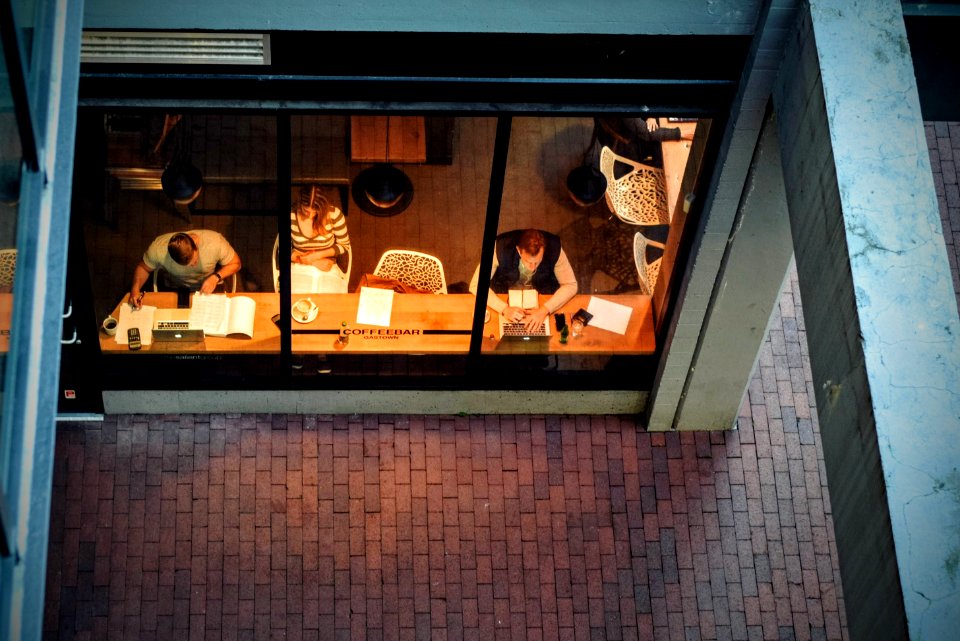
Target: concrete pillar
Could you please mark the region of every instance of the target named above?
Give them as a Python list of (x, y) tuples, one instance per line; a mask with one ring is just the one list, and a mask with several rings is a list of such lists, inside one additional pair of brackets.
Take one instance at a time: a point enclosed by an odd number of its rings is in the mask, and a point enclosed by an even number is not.
[(779, 141), (773, 116), (765, 120), (750, 168), (734, 227), (727, 241), (727, 248), (697, 350), (694, 355), (675, 424), (677, 430), (729, 429), (733, 427), (774, 308), (777, 303), (793, 253), (780, 160)]
[[(673, 429), (688, 380), (714, 293), (738, 210), (772, 88), (782, 57), (783, 46), (795, 22), (795, 0), (772, 0), (764, 5), (759, 17), (754, 39), (724, 133), (719, 154), (719, 163), (707, 188), (697, 196), (705, 199), (701, 216), (704, 222), (695, 242), (678, 298), (677, 312), (673, 315), (666, 342), (666, 350), (660, 361), (646, 415), (647, 428), (653, 432)], [(741, 379), (741, 387), (736, 396), (740, 398), (749, 381), (750, 371), (730, 374)]]
[(804, 6), (774, 94), (782, 146), (782, 160), (819, 417), (851, 640), (957, 639), (960, 622), (960, 327), (923, 129), (915, 79), (899, 0), (811, 0)]

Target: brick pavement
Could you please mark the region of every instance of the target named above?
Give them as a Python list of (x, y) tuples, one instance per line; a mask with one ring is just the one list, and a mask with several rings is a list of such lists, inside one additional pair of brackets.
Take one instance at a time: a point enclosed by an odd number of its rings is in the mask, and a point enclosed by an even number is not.
[(930, 153), (931, 164), (936, 192), (938, 197), (940, 215), (958, 306), (960, 306), (960, 189), (958, 169), (960, 162), (960, 122), (927, 122), (925, 126), (926, 139)]
[[(625, 417), (490, 416), (486, 417), (352, 416), (112, 416), (100, 423), (61, 424), (57, 445), (44, 634), (46, 639), (422, 639), (545, 640), (847, 639), (828, 493), (811, 390), (801, 309), (794, 276), (781, 299), (734, 433), (649, 434)], [(926, 132), (954, 284), (959, 296), (960, 201), (956, 165), (960, 123), (927, 123)]]
[[(223, 416), (113, 416), (100, 423), (61, 424), (58, 436), (44, 633), (47, 639), (507, 639), (847, 639), (829, 500), (812, 398), (801, 309), (794, 276), (781, 299), (741, 413), (738, 432), (647, 435), (632, 420), (616, 417)], [(928, 123), (926, 131), (955, 288), (960, 296), (957, 250), (960, 245), (960, 203), (955, 155), (960, 147), (960, 123)]]
[(545, 640), (842, 639), (846, 637), (839, 574), (816, 419), (812, 411), (801, 314), (793, 283), (785, 293), (742, 410), (738, 432), (648, 434), (627, 417), (495, 416), (484, 417), (231, 415), (109, 416), (101, 423), (61, 424), (57, 447), (45, 634), (47, 639), (422, 639)]

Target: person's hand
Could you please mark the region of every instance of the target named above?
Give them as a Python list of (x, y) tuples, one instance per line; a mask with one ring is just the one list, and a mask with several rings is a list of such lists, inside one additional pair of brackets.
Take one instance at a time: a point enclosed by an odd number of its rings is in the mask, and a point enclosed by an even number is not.
[(312, 261), (311, 264), (318, 269), (325, 272), (330, 270), (335, 263), (336, 262), (329, 258), (319, 258)]
[(291, 263), (303, 263), (303, 254), (295, 249), (291, 254)]
[(214, 292), (217, 286), (221, 282), (215, 274), (211, 274), (203, 280), (201, 285), (200, 292), (204, 294), (210, 294)]
[(524, 320), (524, 309), (517, 307), (507, 306), (501, 312), (504, 317), (507, 321), (518, 322)]
[(548, 316), (548, 312), (546, 308), (541, 306), (532, 311), (525, 317), (524, 321), (525, 327), (528, 332), (533, 332), (539, 329), (540, 326), (544, 323), (547, 316)]
[(649, 131), (652, 132), (656, 131), (660, 127), (656, 118), (648, 118), (645, 122)]
[(138, 288), (132, 288), (129, 293), (129, 299), (128, 301), (132, 308), (136, 310), (140, 309), (142, 306), (142, 294)]

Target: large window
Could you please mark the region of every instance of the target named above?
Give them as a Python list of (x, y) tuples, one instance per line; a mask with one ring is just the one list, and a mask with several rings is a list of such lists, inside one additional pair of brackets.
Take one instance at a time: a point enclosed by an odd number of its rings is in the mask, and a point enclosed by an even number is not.
[(3, 384), (10, 338), (10, 319), (12, 307), (13, 278), (15, 274), (17, 217), (20, 194), (22, 152), (15, 109), (4, 57), (0, 56), (0, 203), (0, 395), (3, 391)]
[[(0, 555), (7, 555), (13, 544), (9, 539), (12, 532), (12, 505), (8, 502), (15, 498), (7, 494), (7, 471), (11, 455), (12, 441), (7, 421), (2, 416), (7, 410), (6, 403), (10, 397), (6, 388), (10, 380), (7, 370), (10, 349), (13, 302), (13, 290), (17, 253), (17, 238), (18, 218), (21, 190), (21, 172), (25, 154), (24, 141), (31, 157), (35, 157), (36, 151), (32, 140), (21, 141), (21, 126), (29, 120), (28, 105), (23, 102), (26, 98), (24, 76), (26, 60), (19, 57), (24, 45), (29, 43), (31, 30), (16, 29), (16, 35), (4, 43), (4, 51), (0, 52), (0, 400), (0, 490)], [(22, 7), (24, 14), (18, 14), (18, 18), (31, 18), (32, 6), (28, 3)], [(9, 62), (14, 68), (8, 67), (7, 52), (17, 52)], [(3, 7), (4, 17), (9, 8)], [(19, 96), (21, 101), (18, 105), (15, 96)], [(26, 42), (17, 42), (20, 37)]]
[[(206, 335), (201, 345), (149, 345), (136, 352), (100, 331), (105, 387), (221, 388), (226, 384), (257, 389), (327, 387), (646, 389), (653, 377), (692, 238), (698, 209), (685, 207), (702, 180), (700, 168), (718, 146), (707, 142), (707, 116), (725, 111), (739, 80), (750, 39), (743, 37), (433, 33), (273, 32), (269, 60), (256, 67), (92, 59), (84, 65), (80, 88), (82, 115), (98, 120), (102, 141), (78, 147), (78, 159), (103, 159), (107, 188), (98, 180), (76, 181), (96, 193), (85, 201), (86, 240), (98, 326), (129, 291), (132, 272), (149, 242), (160, 233), (204, 229), (221, 232), (242, 258), (239, 273), (219, 267), (228, 295), (254, 301), (252, 339)], [(563, 248), (563, 270), (576, 281), (576, 295), (558, 297), (552, 279), (523, 273), (505, 234), (528, 229), (544, 231), (550, 271)], [(203, 189), (192, 203), (175, 206), (161, 179), (179, 145), (203, 178)], [(507, 336), (500, 324), (522, 314), (530, 331), (542, 317), (551, 336)], [(593, 316), (580, 333), (561, 336), (560, 318), (570, 326), (580, 309)], [(512, 289), (545, 289), (504, 315)], [(351, 51), (351, 56), (301, 55), (320, 39), (328, 51)], [(132, 162), (118, 167), (112, 159), (126, 145)], [(178, 296), (168, 291), (162, 305), (177, 305)]]
[[(656, 323), (664, 308), (685, 223), (683, 201), (693, 179), (685, 175), (697, 121), (627, 115), (494, 117), (481, 115), (355, 113), (243, 114), (208, 112), (100, 112), (86, 115), (103, 133), (83, 140), (82, 157), (102, 160), (104, 182), (81, 181), (96, 194), (81, 200), (96, 316), (110, 327), (99, 331), (107, 384), (129, 385), (132, 367), (153, 386), (223, 385), (223, 376), (252, 386), (273, 385), (495, 385), (513, 377), (535, 387), (573, 375), (604, 376), (602, 385), (639, 386), (638, 372), (651, 372), (658, 351)], [(185, 233), (196, 247), (176, 258), (169, 242), (175, 233)], [(131, 350), (126, 329), (134, 324), (140, 331), (140, 350)], [(128, 305), (130, 291), (144, 292), (141, 310)], [(534, 230), (536, 254), (530, 254), (526, 230)], [(225, 312), (234, 324), (217, 326)], [(197, 290), (214, 290), (215, 296), (196, 295)]]

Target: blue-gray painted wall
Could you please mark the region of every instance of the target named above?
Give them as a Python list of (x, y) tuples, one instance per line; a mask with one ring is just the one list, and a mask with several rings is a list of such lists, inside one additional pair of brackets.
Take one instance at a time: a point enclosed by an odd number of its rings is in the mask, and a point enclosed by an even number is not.
[(117, 29), (268, 30), (343, 31), (553, 33), (749, 35), (755, 26), (760, 0), (407, 0), (276, 0), (272, 2), (215, 0), (173, 0), (166, 2), (151, 0), (88, 0), (85, 4), (84, 28)]

